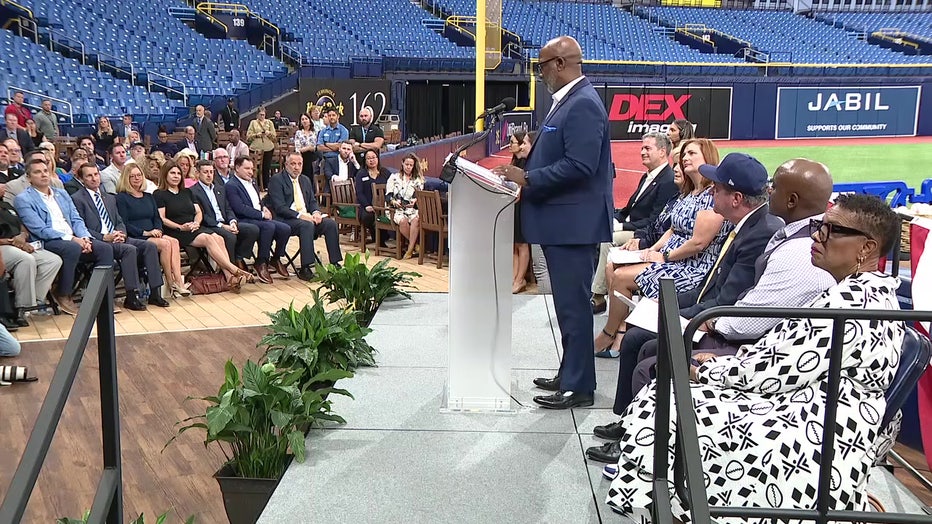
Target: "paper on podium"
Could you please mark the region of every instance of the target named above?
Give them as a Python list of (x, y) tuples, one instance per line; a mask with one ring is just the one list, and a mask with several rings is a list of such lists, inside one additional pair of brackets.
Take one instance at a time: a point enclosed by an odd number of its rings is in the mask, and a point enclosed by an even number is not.
[[(625, 323), (647, 330), (653, 333), (658, 333), (659, 303), (652, 299), (644, 298), (637, 302), (636, 306), (629, 314), (625, 321)], [(693, 342), (698, 343), (703, 337), (706, 332), (696, 331), (693, 337)], [(683, 334), (689, 321), (680, 316), (680, 330)], [(615, 290), (615, 296), (620, 298), (628, 304), (632, 302)]]
[(642, 258), (643, 250), (633, 251), (626, 250), (620, 247), (613, 247), (609, 249), (608, 258), (609, 261), (616, 265), (635, 264), (645, 263)]
[[(461, 157), (457, 157), (456, 162), (456, 166), (472, 179), (498, 192), (516, 197), (520, 195), (520, 187), (516, 184), (512, 182), (504, 180), (501, 176), (497, 175), (488, 169)], [(447, 156), (447, 162), (452, 154)]]

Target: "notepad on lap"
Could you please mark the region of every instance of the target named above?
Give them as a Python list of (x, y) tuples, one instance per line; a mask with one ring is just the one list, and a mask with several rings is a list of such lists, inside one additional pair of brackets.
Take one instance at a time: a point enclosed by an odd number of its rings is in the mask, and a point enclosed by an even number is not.
[(633, 251), (625, 250), (620, 247), (613, 247), (609, 249), (608, 260), (614, 264), (619, 265), (644, 263), (642, 256), (643, 251)]
[[(640, 300), (625, 320), (626, 324), (635, 326), (644, 329), (653, 333), (658, 333), (659, 305), (655, 300), (645, 298)], [(693, 337), (693, 342), (699, 342), (706, 333), (701, 331), (696, 331)], [(688, 320), (680, 316), (680, 331), (684, 334)], [(616, 290), (615, 297), (620, 295)]]

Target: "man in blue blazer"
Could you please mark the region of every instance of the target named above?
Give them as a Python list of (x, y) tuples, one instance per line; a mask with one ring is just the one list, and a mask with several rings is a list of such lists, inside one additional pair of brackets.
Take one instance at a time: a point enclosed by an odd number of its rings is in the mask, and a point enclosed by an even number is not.
[(148, 303), (160, 307), (169, 307), (169, 302), (160, 296), (163, 283), (162, 272), (157, 246), (153, 243), (140, 239), (128, 237), (124, 223), (118, 212), (115, 196), (103, 190), (99, 169), (96, 165), (88, 163), (82, 166), (77, 173), (85, 188), (76, 192), (71, 197), (79, 214), (93, 238), (111, 245), (114, 258), (119, 261), (127, 295), (123, 303), (124, 308), (137, 311), (145, 310), (146, 306), (140, 301), (139, 296), (145, 289), (139, 275), (138, 267), (142, 265), (146, 270), (149, 293)]
[(353, 146), (348, 142), (341, 143), (338, 155), (325, 159), (324, 166), (324, 172), (327, 179), (327, 189), (329, 189), (335, 176), (338, 181), (353, 180), (360, 167), (353, 153)]
[(69, 315), (77, 315), (78, 308), (72, 299), (75, 275), (75, 271), (78, 261), (93, 261), (96, 266), (113, 267), (113, 251), (110, 244), (94, 239), (76, 209), (68, 193), (63, 190), (51, 187), (51, 176), (46, 161), (34, 158), (26, 165), (26, 175), (31, 183), (30, 187), (16, 197), (14, 206), (23, 224), (30, 233), (30, 241), (42, 241), (43, 248), (60, 256), (63, 262), (57, 289), (53, 295), (61, 310)]
[(554, 303), (562, 335), (563, 357), (559, 371), (554, 378), (538, 378), (533, 381), (538, 387), (557, 393), (533, 398), (535, 402), (546, 408), (557, 409), (591, 406), (596, 385), (594, 362), (593, 323), (590, 302), (590, 290), (600, 243), (611, 241), (613, 205), (610, 140), (608, 120), (603, 100), (581, 72), (582, 52), (577, 41), (568, 35), (549, 41), (540, 51), (537, 69), (543, 83), (553, 95), (553, 105), (544, 120), (531, 150), (524, 170), (511, 166), (500, 166), (496, 172), (523, 187), (520, 203), (522, 230), (528, 243), (541, 245), (550, 272)]
[[(234, 163), (234, 174), (223, 187), (230, 208), (240, 224), (252, 224), (258, 228), (258, 250), (256, 258), (256, 266), (273, 267), (280, 276), (286, 279), (291, 276), (281, 259), (286, 253), (287, 244), (292, 230), (287, 224), (273, 219), (272, 213), (262, 201), (254, 181), (255, 175), (255, 165), (249, 157), (238, 157)], [(272, 258), (272, 243), (274, 239), (275, 245), (275, 252)]]
[[(342, 255), (339, 243), (339, 232), (335, 221), (321, 214), (313, 190), (313, 184), (307, 176), (302, 175), (303, 159), (300, 153), (292, 152), (287, 155), (285, 163), (286, 170), (277, 174), (271, 178), (267, 197), (274, 216), (291, 227), (291, 234), (299, 237), (301, 256), (301, 266), (298, 277), (306, 281), (313, 276), (312, 268), (315, 262), (314, 240), (322, 235), (325, 239), (330, 263), (338, 265), (342, 262)], [(300, 194), (295, 193), (296, 186), (300, 190)]]

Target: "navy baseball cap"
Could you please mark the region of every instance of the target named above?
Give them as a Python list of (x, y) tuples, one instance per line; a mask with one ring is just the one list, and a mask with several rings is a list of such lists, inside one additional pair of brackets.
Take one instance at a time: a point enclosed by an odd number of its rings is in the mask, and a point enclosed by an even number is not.
[(699, 172), (705, 177), (715, 182), (719, 182), (733, 190), (744, 194), (757, 195), (763, 193), (769, 179), (768, 172), (761, 162), (747, 153), (730, 153), (724, 157), (718, 166), (707, 164), (699, 165)]

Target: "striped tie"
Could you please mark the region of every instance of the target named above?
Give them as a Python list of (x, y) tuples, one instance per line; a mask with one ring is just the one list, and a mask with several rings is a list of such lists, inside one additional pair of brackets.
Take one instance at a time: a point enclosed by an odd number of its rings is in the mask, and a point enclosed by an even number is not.
[(103, 202), (99, 192), (94, 192), (95, 200), (95, 204), (103, 225), (104, 227), (103, 234), (107, 234), (113, 231), (113, 224)]

